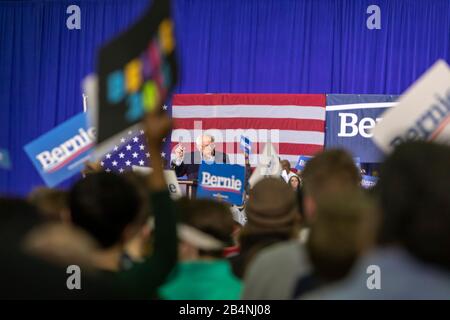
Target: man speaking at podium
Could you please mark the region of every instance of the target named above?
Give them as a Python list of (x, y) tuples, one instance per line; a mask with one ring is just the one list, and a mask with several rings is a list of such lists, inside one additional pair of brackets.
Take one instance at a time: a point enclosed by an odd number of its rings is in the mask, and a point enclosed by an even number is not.
[(197, 179), (198, 175), (199, 167), (202, 161), (209, 163), (229, 163), (229, 159), (226, 154), (215, 150), (214, 137), (210, 135), (205, 134), (197, 137), (196, 142), (197, 151), (184, 154), (184, 147), (179, 143), (175, 149), (175, 158), (171, 162), (171, 168), (175, 170), (177, 177), (181, 177), (186, 175), (188, 179)]

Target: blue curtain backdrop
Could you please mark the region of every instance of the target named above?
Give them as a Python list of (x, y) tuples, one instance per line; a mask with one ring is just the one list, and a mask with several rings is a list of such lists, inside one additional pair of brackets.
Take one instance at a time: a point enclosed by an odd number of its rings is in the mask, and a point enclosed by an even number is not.
[[(181, 70), (181, 78), (177, 89), (178, 93), (333, 93), (400, 94), (437, 59), (442, 58), (450, 62), (450, 0), (201, 0), (175, 0), (173, 6)], [(145, 0), (132, 0), (30, 1), (0, 1), (0, 147), (10, 150), (13, 169), (9, 171), (0, 170), (0, 192), (23, 194), (43, 183), (23, 151), (24, 145), (82, 110), (81, 79), (95, 69), (95, 51), (101, 44), (131, 23), (149, 3)], [(66, 25), (66, 7), (74, 3), (81, 7), (81, 30), (67, 30)], [(381, 30), (366, 29), (367, 6), (377, 4), (381, 9)]]

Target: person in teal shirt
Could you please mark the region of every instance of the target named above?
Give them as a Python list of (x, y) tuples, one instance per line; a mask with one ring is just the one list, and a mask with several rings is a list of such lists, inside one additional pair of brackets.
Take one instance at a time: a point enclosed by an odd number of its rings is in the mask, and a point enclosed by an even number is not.
[(234, 276), (230, 264), (223, 256), (223, 249), (232, 244), (232, 235), (234, 223), (230, 209), (226, 204), (204, 199), (190, 200), (184, 199), (179, 202), (179, 212), (181, 216), (177, 230), (179, 241), (178, 253), (179, 261), (175, 269), (169, 277), (167, 282), (158, 289), (159, 298), (173, 300), (225, 300), (240, 299), (242, 285), (240, 280)]

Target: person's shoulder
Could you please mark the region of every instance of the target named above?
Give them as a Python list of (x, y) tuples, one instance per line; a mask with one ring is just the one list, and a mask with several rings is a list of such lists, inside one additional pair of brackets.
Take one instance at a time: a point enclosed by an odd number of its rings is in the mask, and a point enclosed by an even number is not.
[(265, 268), (270, 264), (271, 268), (277, 265), (281, 266), (287, 263), (287, 260), (292, 261), (297, 261), (301, 260), (304, 252), (304, 246), (297, 240), (288, 241), (272, 245), (264, 249), (257, 255), (252, 263), (253, 266), (257, 267), (257, 266)]

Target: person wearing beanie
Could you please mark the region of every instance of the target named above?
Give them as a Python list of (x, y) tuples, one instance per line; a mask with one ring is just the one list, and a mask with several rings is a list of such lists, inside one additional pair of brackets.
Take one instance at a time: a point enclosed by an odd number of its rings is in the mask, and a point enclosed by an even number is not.
[(239, 278), (243, 278), (247, 267), (255, 255), (264, 248), (276, 243), (289, 240), (293, 238), (298, 234), (300, 222), (300, 216), (295, 194), (291, 187), (282, 180), (274, 178), (266, 178), (257, 183), (250, 191), (248, 201), (246, 205), (247, 222), (242, 229), (239, 239), (240, 246), (240, 250), (239, 254), (229, 258), (232, 265), (234, 274)]

